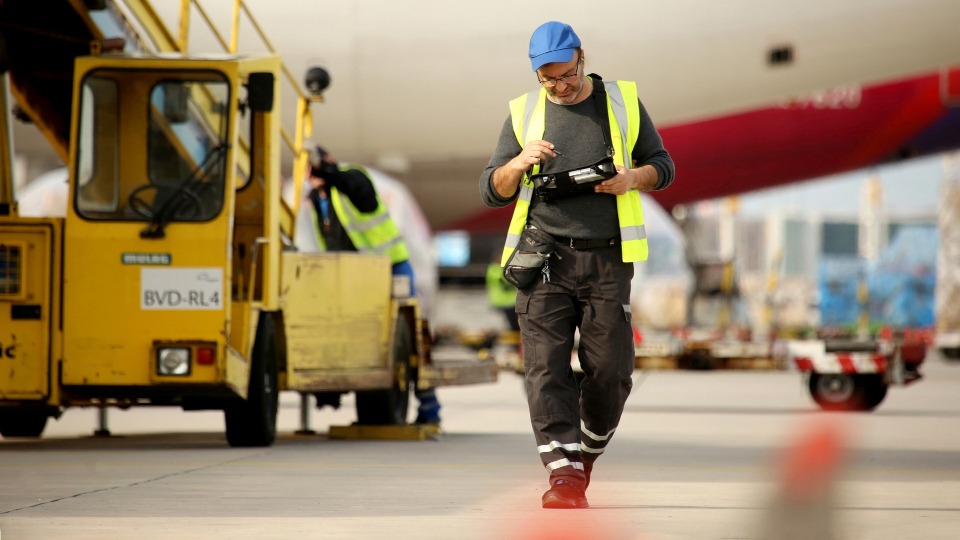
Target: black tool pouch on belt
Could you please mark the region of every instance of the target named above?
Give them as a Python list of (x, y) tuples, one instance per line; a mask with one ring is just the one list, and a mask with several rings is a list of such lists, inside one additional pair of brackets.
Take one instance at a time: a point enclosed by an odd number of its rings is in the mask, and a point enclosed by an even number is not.
[(540, 275), (545, 283), (549, 280), (549, 259), (556, 251), (556, 242), (552, 236), (536, 228), (529, 228), (524, 230), (520, 237), (519, 243), (505, 265), (503, 272), (505, 279), (519, 289), (524, 289), (531, 286)]

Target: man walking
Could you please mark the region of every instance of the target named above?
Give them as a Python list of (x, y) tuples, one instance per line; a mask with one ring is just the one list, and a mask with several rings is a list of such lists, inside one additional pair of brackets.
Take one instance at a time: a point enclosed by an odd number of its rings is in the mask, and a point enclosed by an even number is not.
[[(529, 56), (541, 88), (513, 100), (491, 161), (480, 176), (481, 197), (489, 207), (516, 204), (501, 262), (505, 264), (521, 246), (521, 236), (533, 228), (556, 239), (555, 252), (548, 257), (541, 276), (519, 290), (516, 303), (524, 358), (524, 378), (532, 425), (540, 458), (549, 473), (550, 488), (542, 495), (543, 508), (588, 508), (585, 492), (596, 460), (603, 452), (615, 432), (632, 385), (631, 376), (635, 362), (629, 297), (635, 261), (646, 260), (648, 251), (639, 191), (664, 190), (673, 180), (675, 166), (637, 95), (636, 84), (628, 81), (603, 82), (596, 74), (585, 75), (586, 55), (579, 38), (570, 25), (552, 20), (535, 29), (530, 41)], [(580, 332), (578, 356), (585, 379), (578, 388), (570, 363), (576, 329)]]

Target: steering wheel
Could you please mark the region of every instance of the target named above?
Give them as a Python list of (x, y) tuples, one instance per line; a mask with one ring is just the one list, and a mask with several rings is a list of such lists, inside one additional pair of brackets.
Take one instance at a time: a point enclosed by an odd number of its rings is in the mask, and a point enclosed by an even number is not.
[[(183, 218), (192, 218), (200, 216), (203, 211), (203, 202), (197, 194), (186, 188), (178, 188), (156, 184), (145, 184), (131, 191), (127, 201), (136, 214), (149, 219), (155, 218), (156, 213), (154, 207), (155, 203), (150, 203), (143, 197), (144, 193), (152, 189), (158, 190), (152, 200), (156, 201), (166, 191), (171, 191), (179, 199), (173, 203), (177, 215)], [(158, 209), (166, 204), (167, 198), (164, 198), (162, 203), (158, 205)], [(188, 202), (185, 206), (182, 201)]]

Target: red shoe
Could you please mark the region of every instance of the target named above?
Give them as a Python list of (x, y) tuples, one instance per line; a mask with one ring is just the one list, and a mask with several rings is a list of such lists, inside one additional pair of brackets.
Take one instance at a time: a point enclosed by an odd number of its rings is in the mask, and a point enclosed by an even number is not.
[(589, 508), (589, 504), (582, 488), (576, 487), (567, 480), (563, 479), (559, 479), (554, 482), (550, 489), (543, 494), (542, 501), (542, 507), (549, 509), (572, 509)]

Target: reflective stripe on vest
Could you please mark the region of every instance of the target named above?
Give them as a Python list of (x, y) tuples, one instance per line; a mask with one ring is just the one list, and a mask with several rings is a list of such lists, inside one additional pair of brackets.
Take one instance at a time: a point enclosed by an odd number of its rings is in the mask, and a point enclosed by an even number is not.
[[(631, 152), (639, 135), (640, 115), (636, 84), (630, 81), (603, 82), (606, 91), (611, 138), (611, 142), (614, 147), (614, 163), (629, 168), (632, 164)], [(637, 190), (629, 190), (626, 194), (617, 196), (616, 200), (621, 240), (622, 260), (627, 262), (647, 260), (648, 247), (640, 195)], [(546, 90), (542, 88), (514, 99), (510, 103), (511, 118), (514, 132), (522, 148), (527, 141), (542, 139), (545, 127)], [(504, 266), (518, 244), (520, 235), (526, 225), (533, 188), (530, 176), (539, 173), (539, 163), (523, 178), (508, 232), (500, 264)]]
[[(343, 196), (335, 188), (330, 190), (331, 205), (348, 236), (359, 252), (389, 255), (392, 265), (409, 259), (409, 252), (396, 224), (389, 215), (386, 208), (377, 195), (377, 208), (372, 213), (360, 213), (348, 198)], [(359, 171), (369, 178), (369, 176), (362, 167), (341, 165), (340, 169), (344, 171), (352, 169)]]

